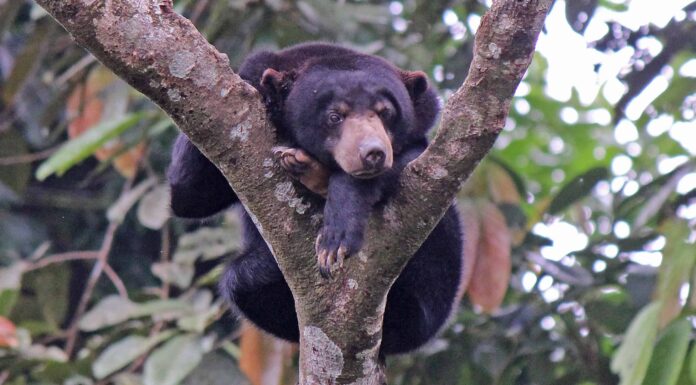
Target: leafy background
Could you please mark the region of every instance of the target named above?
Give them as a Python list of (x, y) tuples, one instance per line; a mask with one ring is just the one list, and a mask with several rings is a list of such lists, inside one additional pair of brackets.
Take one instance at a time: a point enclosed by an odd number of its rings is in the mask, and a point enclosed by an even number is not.
[[(473, 275), (466, 299), (443, 335), (416, 353), (389, 359), (390, 384), (696, 384), (696, 350), (694, 346), (694, 226), (696, 218), (696, 117), (695, 3), (684, 1), (666, 23), (650, 19), (650, 2), (619, 0), (557, 1), (534, 61), (518, 91), (508, 123), (495, 148), (460, 193)], [(236, 256), (241, 245), (235, 210), (201, 222), (170, 218), (164, 174), (176, 128), (154, 105), (102, 67), (36, 5), (26, 0), (0, 1), (0, 384), (295, 384), (296, 349), (242, 324), (217, 295), (216, 282), (225, 260)], [(404, 0), (400, 1), (176, 0), (176, 11), (188, 17), (218, 49), (228, 54), (235, 69), (253, 49), (281, 47), (316, 39), (334, 41), (386, 57), (400, 67), (427, 71), (445, 98), (460, 85), (468, 69), (475, 28), (486, 8), (485, 1)], [(594, 93), (580, 86), (573, 61), (592, 65)], [(644, 23), (626, 16), (641, 6), (649, 15)], [(552, 38), (568, 44), (560, 62)], [(559, 92), (559, 86), (575, 79), (575, 85)]]

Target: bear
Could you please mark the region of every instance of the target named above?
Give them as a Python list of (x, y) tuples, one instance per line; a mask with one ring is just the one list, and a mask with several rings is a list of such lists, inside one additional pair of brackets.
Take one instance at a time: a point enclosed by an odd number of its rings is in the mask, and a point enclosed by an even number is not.
[[(346, 258), (357, 253), (362, 246), (365, 227), (370, 214), (394, 194), (401, 170), (427, 148), (427, 133), (434, 124), (440, 108), (440, 102), (425, 73), (418, 71), (403, 71), (382, 58), (328, 43), (304, 43), (275, 52), (260, 51), (247, 58), (239, 69), (239, 76), (260, 92), (279, 137), (289, 146), (275, 149), (280, 165), (312, 193), (325, 198), (323, 224), (316, 238), (317, 264), (322, 276), (328, 279)], [(394, 283), (387, 297), (380, 354), (385, 355), (405, 353), (417, 349), (437, 335), (457, 307), (462, 295), (463, 265), (462, 227), (454, 203), (411, 259)], [(298, 324), (292, 294), (271, 252), (248, 215), (244, 213), (244, 251), (227, 265), (220, 282), (220, 291), (239, 312), (259, 328), (282, 339), (297, 342), (299, 338)], [(188, 218), (206, 218), (239, 201), (218, 169), (181, 134), (174, 144), (168, 178), (171, 190), (171, 206), (175, 215)]]

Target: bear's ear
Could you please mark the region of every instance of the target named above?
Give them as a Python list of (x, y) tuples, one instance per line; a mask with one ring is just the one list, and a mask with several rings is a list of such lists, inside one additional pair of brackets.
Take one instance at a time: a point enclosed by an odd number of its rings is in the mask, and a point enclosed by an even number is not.
[(420, 71), (401, 71), (401, 78), (408, 91), (410, 96), (412, 100), (415, 100), (423, 93), (428, 89), (428, 83), (427, 76), (424, 72)]
[(268, 68), (263, 73), (261, 79), (260, 84), (268, 93), (279, 94), (287, 94), (291, 86), (294, 79), (293, 73), (289, 72), (280, 72), (272, 68)]

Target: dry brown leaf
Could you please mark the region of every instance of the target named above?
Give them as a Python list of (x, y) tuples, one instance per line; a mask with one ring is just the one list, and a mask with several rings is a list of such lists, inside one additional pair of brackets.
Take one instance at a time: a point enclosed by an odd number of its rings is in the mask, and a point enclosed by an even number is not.
[(296, 350), (294, 346), (289, 343), (273, 337), (263, 332), (248, 323), (244, 323), (243, 330), (241, 336), (240, 347), (241, 353), (239, 361), (239, 366), (241, 370), (247, 377), (253, 385), (279, 385), (294, 384), (296, 379), (289, 377), (294, 377), (294, 372), (291, 368), (293, 356)]
[(511, 236), (503, 215), (492, 202), (481, 201), (477, 206), (480, 223), (480, 231), (478, 247), (478, 254), (469, 286), (468, 293), (471, 302), (480, 307), (485, 312), (489, 313), (495, 310), (501, 305), (508, 287), (511, 271), (511, 261), (510, 257), (511, 245)]
[(458, 294), (457, 298), (460, 298), (467, 289), (470, 283), (474, 270), (476, 261), (479, 255), (478, 249), (480, 233), (480, 221), (478, 211), (471, 201), (459, 203), (458, 208), (463, 231), (463, 255), (462, 276), (458, 290)]
[(522, 199), (512, 178), (509, 173), (500, 166), (491, 162), (487, 168), (487, 179), (489, 194), (494, 203), (506, 203), (518, 205), (521, 203)]
[[(68, 136), (73, 139), (100, 122), (104, 113), (106, 89), (119, 79), (115, 75), (101, 66), (92, 71), (84, 83), (74, 89), (68, 98), (66, 108), (68, 115), (71, 119), (68, 129)], [(112, 163), (115, 169), (122, 175), (127, 178), (133, 177), (137, 171), (138, 165), (145, 153), (145, 143), (140, 143), (126, 151), (122, 151), (124, 144), (117, 138), (110, 141), (95, 152), (95, 157), (101, 161), (107, 160), (121, 152), (123, 153), (114, 158)]]
[(4, 317), (0, 316), (0, 347), (18, 347), (18, 341), (16, 333), (16, 327), (13, 322), (8, 319)]

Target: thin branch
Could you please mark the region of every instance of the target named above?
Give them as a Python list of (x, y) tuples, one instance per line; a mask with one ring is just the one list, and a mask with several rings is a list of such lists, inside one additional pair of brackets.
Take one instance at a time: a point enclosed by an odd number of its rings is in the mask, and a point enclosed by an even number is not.
[(54, 82), (57, 87), (61, 87), (74, 77), (78, 75), (89, 66), (97, 61), (95, 57), (88, 54), (82, 58), (69, 68), (60, 75)]
[(52, 155), (58, 148), (51, 148), (46, 150), (34, 153), (25, 154), (19, 155), (0, 158), (0, 166), (9, 166), (17, 164), (32, 163), (36, 161), (45, 159)]
[(111, 222), (107, 229), (100, 249), (97, 256), (97, 261), (93, 267), (78, 305), (67, 333), (67, 338), (65, 352), (68, 357), (72, 356), (79, 331), (79, 322), (86, 310), (94, 289), (107, 263), (107, 259), (111, 248), (116, 231), (119, 225), (117, 222)]
[(104, 273), (110, 280), (113, 284), (117, 290), (120, 296), (125, 299), (128, 299), (128, 293), (125, 285), (121, 279), (111, 266), (107, 263), (104, 267)]
[(45, 257), (29, 265), (27, 265), (24, 271), (27, 272), (43, 268), (56, 263), (61, 263), (69, 261), (80, 260), (93, 260), (99, 258), (99, 251), (73, 251), (63, 253), (55, 254)]

